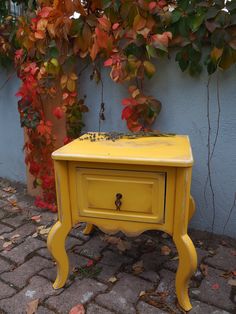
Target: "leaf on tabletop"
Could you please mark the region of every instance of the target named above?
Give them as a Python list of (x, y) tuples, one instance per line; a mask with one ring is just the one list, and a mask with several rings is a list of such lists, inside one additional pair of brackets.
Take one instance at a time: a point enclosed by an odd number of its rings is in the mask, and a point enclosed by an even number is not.
[(4, 192), (12, 193), (16, 193), (16, 189), (10, 186), (6, 187), (2, 189)]
[(83, 305), (82, 304), (78, 304), (72, 308), (69, 313), (70, 314), (85, 314), (85, 310)]
[(171, 253), (171, 249), (167, 246), (165, 245), (161, 247), (161, 255), (167, 256)]
[(39, 299), (36, 299), (32, 301), (27, 304), (26, 314), (32, 314), (36, 313), (38, 307), (39, 301)]

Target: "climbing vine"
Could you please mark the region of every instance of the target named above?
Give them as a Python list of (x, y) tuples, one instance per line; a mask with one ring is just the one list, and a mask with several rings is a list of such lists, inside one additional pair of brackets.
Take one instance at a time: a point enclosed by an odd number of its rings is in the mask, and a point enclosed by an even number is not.
[[(206, 1), (192, 0), (167, 1), (163, 0), (81, 0), (55, 0), (17, 1), (28, 7), (28, 14), (17, 19), (10, 16), (4, 8), (0, 7), (1, 20), (0, 39), (0, 62), (4, 63), (4, 58), (12, 59), (13, 54), (17, 71), (22, 84), (17, 94), (19, 98), (18, 107), (20, 114), (22, 127), (26, 129), (27, 139), (25, 144), (26, 160), (30, 172), (34, 177), (34, 187), (40, 186), (43, 192), (42, 196), (36, 199), (37, 206), (56, 211), (54, 174), (51, 153), (55, 149), (56, 136), (53, 132), (53, 123), (47, 119), (46, 108), (53, 102), (58, 104), (51, 108), (53, 115), (58, 119), (65, 117), (67, 134), (65, 143), (79, 136), (83, 125), (83, 114), (88, 111), (85, 97), (78, 94), (79, 77), (77, 64), (78, 58), (92, 66), (91, 78), (102, 84), (99, 63), (110, 69), (110, 77), (114, 82), (128, 85), (128, 95), (122, 102), (122, 119), (126, 121), (128, 129), (134, 132), (150, 131), (161, 109), (161, 103), (150, 95), (146, 95), (143, 88), (146, 80), (151, 79), (156, 72), (155, 59), (169, 55), (171, 47), (177, 48), (176, 59), (182, 71), (187, 71), (192, 75), (198, 75), (205, 66), (210, 75), (218, 69), (224, 70), (236, 63), (236, 5), (235, 1), (225, 3), (225, 0)], [(105, 120), (103, 94), (101, 100), (100, 120)]]

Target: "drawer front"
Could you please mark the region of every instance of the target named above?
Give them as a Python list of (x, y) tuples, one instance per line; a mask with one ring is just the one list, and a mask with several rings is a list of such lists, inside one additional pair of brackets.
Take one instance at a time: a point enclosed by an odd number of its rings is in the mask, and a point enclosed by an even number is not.
[(159, 223), (163, 223), (164, 219), (165, 189), (165, 173), (159, 173), (132, 171), (93, 169), (81, 168), (76, 168), (75, 183), (76, 188), (75, 193), (75, 198), (77, 205), (79, 216), (104, 218), (144, 222)]

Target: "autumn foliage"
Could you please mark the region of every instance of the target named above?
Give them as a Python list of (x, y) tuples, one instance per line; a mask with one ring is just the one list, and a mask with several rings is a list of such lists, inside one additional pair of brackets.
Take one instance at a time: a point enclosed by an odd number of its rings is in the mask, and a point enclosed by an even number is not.
[[(183, 71), (187, 70), (192, 74), (199, 74), (202, 68), (202, 48), (204, 44), (208, 44), (208, 52), (205, 62), (209, 75), (218, 69), (226, 69), (236, 62), (236, 39), (235, 24), (236, 8), (234, 2), (227, 4), (226, 11), (224, 1), (203, 1), (195, 0), (190, 2), (185, 0), (174, 1), (160, 0), (155, 1), (149, 0), (81, 0), (38, 0), (36, 9), (32, 11), (26, 16), (18, 19), (17, 29), (15, 38), (19, 49), (15, 50), (15, 64), (22, 84), (17, 94), (19, 98), (19, 109), (22, 126), (26, 128), (27, 140), (25, 144), (26, 160), (30, 172), (35, 178), (34, 183), (35, 187), (40, 186), (44, 194), (36, 199), (37, 205), (55, 211), (56, 207), (54, 174), (51, 154), (55, 147), (56, 136), (53, 132), (52, 122), (47, 120), (45, 109), (52, 99), (57, 99), (57, 105), (52, 109), (52, 113), (58, 120), (65, 116), (66, 122), (67, 136), (63, 142), (67, 143), (72, 139), (78, 137), (83, 126), (82, 115), (89, 110), (85, 104), (85, 99), (78, 94), (79, 71), (76, 65), (80, 58), (92, 66), (93, 70), (92, 78), (99, 82), (100, 78), (97, 63), (102, 63), (105, 67), (110, 69), (110, 77), (114, 82), (128, 85), (127, 98), (123, 99), (121, 106), (122, 110), (121, 118), (126, 121), (128, 129), (134, 132), (151, 130), (153, 124), (161, 109), (161, 103), (150, 95), (145, 95), (144, 82), (145, 78), (150, 79), (155, 75), (156, 69), (153, 60), (168, 54), (170, 45), (178, 47), (176, 60)], [(10, 55), (9, 48), (0, 32), (0, 56), (3, 49)]]

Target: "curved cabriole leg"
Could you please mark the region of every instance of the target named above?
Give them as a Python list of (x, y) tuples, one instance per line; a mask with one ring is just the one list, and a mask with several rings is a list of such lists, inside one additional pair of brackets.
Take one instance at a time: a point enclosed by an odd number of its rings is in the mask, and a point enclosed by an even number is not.
[(47, 245), (49, 250), (56, 262), (57, 266), (57, 276), (53, 286), (54, 289), (59, 289), (63, 287), (67, 279), (69, 271), (69, 263), (68, 256), (65, 249), (65, 242), (68, 232), (69, 234), (70, 228), (66, 228), (66, 226), (63, 226), (60, 221), (57, 221), (50, 231), (49, 236), (48, 234)]
[(88, 235), (91, 234), (92, 230), (93, 232), (94, 226), (95, 225), (87, 223), (85, 229), (84, 227), (83, 233), (84, 235)]
[(190, 221), (195, 212), (195, 202), (192, 196), (190, 194), (189, 205), (189, 214), (188, 221)]
[(177, 248), (179, 256), (179, 263), (177, 272), (176, 277), (176, 292), (179, 304), (185, 311), (189, 311), (192, 307), (189, 299), (188, 292), (188, 287), (189, 281), (191, 277), (194, 273), (196, 269), (197, 265), (197, 256), (195, 248), (189, 236), (186, 234), (181, 236), (177, 236), (173, 239)]

